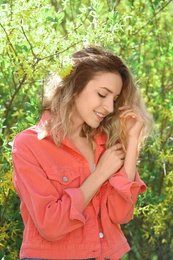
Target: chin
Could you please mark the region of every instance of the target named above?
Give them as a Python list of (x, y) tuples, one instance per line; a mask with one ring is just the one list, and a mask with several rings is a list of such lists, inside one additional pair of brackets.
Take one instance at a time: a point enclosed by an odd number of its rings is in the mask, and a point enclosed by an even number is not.
[(88, 123), (86, 122), (87, 125), (92, 128), (95, 129), (99, 127), (100, 123), (96, 122), (98, 123)]

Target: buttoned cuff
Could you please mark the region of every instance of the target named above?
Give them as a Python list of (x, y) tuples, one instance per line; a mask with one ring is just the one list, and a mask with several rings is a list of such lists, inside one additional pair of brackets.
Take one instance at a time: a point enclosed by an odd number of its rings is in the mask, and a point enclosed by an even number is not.
[(82, 213), (84, 209), (84, 195), (80, 188), (68, 188), (64, 190), (64, 193), (68, 195), (70, 197), (71, 201), (70, 215), (70, 219), (72, 220), (76, 219), (84, 223), (84, 225), (86, 221), (85, 218)]

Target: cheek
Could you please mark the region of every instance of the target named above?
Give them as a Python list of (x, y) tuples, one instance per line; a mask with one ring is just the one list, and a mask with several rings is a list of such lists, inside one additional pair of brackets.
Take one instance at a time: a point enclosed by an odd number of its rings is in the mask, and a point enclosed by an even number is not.
[(89, 95), (86, 95), (82, 97), (81, 98), (79, 101), (81, 108), (92, 108), (90, 107), (94, 104), (92, 98), (91, 99)]
[(92, 91), (92, 93), (88, 91), (89, 92), (84, 92), (79, 95), (76, 99), (75, 104), (79, 112), (81, 109), (84, 113), (84, 110), (88, 111), (88, 112), (95, 109), (97, 107), (101, 105), (100, 103), (101, 103), (99, 98), (96, 94), (95, 92), (94, 95)]
[(77, 98), (74, 104), (74, 106), (80, 115), (81, 113), (82, 115), (87, 114), (89, 107), (90, 107), (89, 102), (90, 102), (87, 97), (83, 98), (81, 95), (78, 99)]

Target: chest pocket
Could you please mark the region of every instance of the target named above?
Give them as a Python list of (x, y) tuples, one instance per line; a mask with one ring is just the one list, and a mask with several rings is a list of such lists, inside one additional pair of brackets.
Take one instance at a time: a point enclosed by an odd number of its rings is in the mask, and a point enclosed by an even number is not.
[(77, 167), (74, 169), (69, 168), (65, 167), (61, 168), (56, 169), (54, 168), (48, 170), (47, 173), (47, 177), (50, 181), (59, 191), (64, 189), (65, 188), (76, 188), (80, 186), (81, 184), (81, 176), (79, 168)]

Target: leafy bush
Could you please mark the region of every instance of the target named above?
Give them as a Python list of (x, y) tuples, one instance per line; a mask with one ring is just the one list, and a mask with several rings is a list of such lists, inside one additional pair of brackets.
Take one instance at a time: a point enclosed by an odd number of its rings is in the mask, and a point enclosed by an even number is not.
[(123, 0), (119, 1), (93, 0), (78, 1), (62, 0), (45, 0), (37, 1), (31, 0), (27, 1), (19, 0), (7, 1), (1, 1), (0, 10), (0, 76), (1, 80), (0, 93), (0, 149), (1, 157), (0, 170), (1, 174), (0, 191), (0, 257), (7, 260), (17, 260), (22, 237), (23, 226), (19, 210), (19, 201), (12, 184), (11, 143), (15, 135), (20, 131), (38, 121), (40, 114), (40, 99), (42, 92), (43, 80), (50, 71), (59, 71), (70, 64), (70, 56), (73, 51), (87, 44), (96, 44), (101, 45), (119, 54), (130, 67), (137, 81), (149, 109), (153, 115), (156, 123), (154, 134), (148, 141), (140, 156), (138, 166), (142, 179), (148, 184), (148, 190), (145, 194), (140, 196), (135, 211), (134, 219), (122, 227), (132, 248), (131, 252), (124, 256), (124, 260), (133, 259), (171, 259), (173, 252), (173, 242), (172, 235), (173, 223), (172, 219), (173, 207), (173, 173), (172, 169), (173, 161), (172, 151), (173, 145), (173, 111), (172, 107), (173, 101), (171, 69), (173, 65), (172, 52), (172, 0)]

